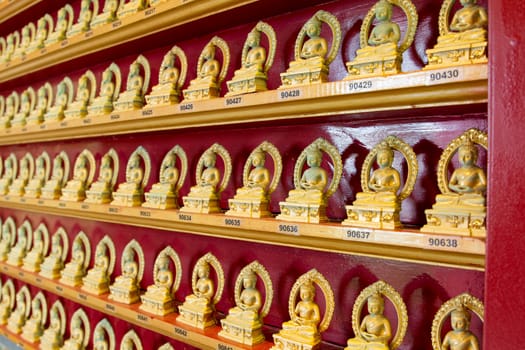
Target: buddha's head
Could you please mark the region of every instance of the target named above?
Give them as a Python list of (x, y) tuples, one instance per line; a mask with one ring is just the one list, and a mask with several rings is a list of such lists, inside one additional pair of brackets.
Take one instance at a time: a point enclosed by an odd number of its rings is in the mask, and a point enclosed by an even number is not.
[(458, 151), (458, 155), (459, 161), (462, 166), (471, 166), (477, 162), (478, 156), (478, 150), (474, 143), (469, 140), (467, 140), (459, 147)]
[(259, 167), (264, 165), (265, 164), (266, 154), (265, 152), (259, 150), (259, 151), (254, 152), (252, 160), (252, 165), (255, 167)]
[(248, 34), (247, 41), (247, 43), (249, 47), (255, 47), (259, 45), (260, 43), (261, 36), (261, 32), (255, 29)]
[(306, 24), (306, 34), (311, 38), (320, 36), (321, 32), (322, 22), (316, 17), (312, 17)]
[(386, 144), (383, 144), (379, 147), (376, 158), (377, 163), (381, 168), (390, 167), (392, 164), (394, 156), (394, 152), (390, 146)]
[(245, 289), (248, 288), (255, 288), (256, 283), (257, 281), (257, 277), (255, 273), (251, 270), (247, 270), (243, 275), (243, 286)]
[(318, 167), (321, 165), (322, 159), (322, 154), (321, 150), (317, 148), (312, 148), (314, 149), (310, 149), (307, 153), (307, 162), (308, 166), (313, 167)]
[(471, 318), (470, 312), (462, 306), (459, 306), (451, 312), (451, 325), (454, 331), (464, 331), (468, 329), (469, 327), (470, 322)]
[(315, 287), (312, 282), (308, 281), (300, 286), (300, 297), (302, 301), (312, 301), (315, 297)]
[(369, 297), (367, 301), (368, 306), (368, 310), (370, 314), (383, 314), (384, 308), (384, 298), (379, 293), (375, 293)]
[(386, 21), (390, 20), (392, 16), (393, 8), (392, 4), (387, 0), (381, 0), (376, 4), (375, 11), (376, 19), (379, 21)]

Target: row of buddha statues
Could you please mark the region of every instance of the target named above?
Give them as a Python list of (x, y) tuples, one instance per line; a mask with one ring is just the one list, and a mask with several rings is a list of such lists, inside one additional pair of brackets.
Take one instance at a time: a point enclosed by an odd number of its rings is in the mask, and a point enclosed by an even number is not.
[[(0, 326), (6, 326), (11, 333), (18, 334), (27, 342), (38, 344), (39, 349), (48, 350), (74, 350), (89, 349), (90, 336), (92, 332), (92, 350), (113, 350), (117, 349), (115, 333), (111, 324), (106, 317), (97, 323), (93, 331), (88, 317), (85, 311), (80, 307), (73, 313), (69, 321), (69, 337), (66, 339), (67, 315), (66, 309), (61, 301), (57, 300), (50, 306), (43, 292), (39, 290), (33, 298), (28, 288), (25, 284), (17, 292), (12, 279), (6, 279), (2, 286), (2, 296), (0, 300)], [(144, 350), (140, 337), (134, 330), (130, 329), (122, 338), (118, 350)], [(175, 349), (167, 342), (157, 350), (171, 350)]]
[[(96, 295), (109, 294), (109, 299), (118, 303), (131, 304), (141, 302), (139, 309), (154, 315), (163, 316), (178, 312), (177, 323), (200, 329), (204, 329), (219, 324), (215, 306), (221, 299), (226, 279), (220, 261), (211, 253), (205, 254), (196, 261), (191, 274), (192, 293), (185, 297), (181, 304), (174, 299), (181, 282), (182, 266), (178, 253), (170, 246), (165, 247), (156, 257), (153, 269), (153, 284), (148, 286), (145, 292), (141, 288), (145, 267), (144, 253), (140, 244), (133, 238), (123, 249), (121, 259), (121, 274), (111, 282), (116, 260), (116, 250), (112, 240), (107, 234), (98, 242), (95, 251), (93, 264), (90, 269), (91, 244), (86, 234), (81, 231), (75, 236), (71, 248), (70, 261), (66, 262), (68, 247), (68, 236), (63, 228), (58, 228), (51, 238), (45, 225), (41, 224), (32, 232), (30, 223), (26, 221), (19, 227), (16, 240), (12, 245), (11, 237), (15, 236), (13, 219), (9, 217), (3, 222), (0, 246), (0, 261), (37, 273), (42, 276)], [(312, 269), (299, 277), (291, 288), (289, 299), (289, 320), (283, 323), (280, 331), (273, 335), (275, 346), (271, 349), (315, 349), (321, 343), (321, 333), (328, 328), (335, 309), (334, 295), (330, 284), (318, 270)], [(407, 309), (400, 294), (390, 285), (382, 280), (364, 288), (356, 299), (352, 314), (352, 325), (356, 337), (348, 339), (347, 350), (396, 349), (402, 342), (407, 329), (408, 321)], [(270, 275), (264, 266), (256, 260), (241, 269), (235, 283), (234, 290), (235, 304), (220, 322), (222, 328), (218, 336), (243, 344), (254, 345), (264, 341), (263, 320), (270, 310), (274, 292)], [(437, 345), (436, 350), (479, 350), (479, 345), (476, 336), (469, 331), (470, 309), (483, 319), (483, 305), (477, 298), (465, 293), (446, 302), (436, 314), (432, 332), (432, 339)], [(0, 304), (0, 324), (6, 324), (12, 332), (25, 334), (27, 321), (31, 338), (47, 335), (41, 331), (46, 320), (42, 315), (47, 308), (43, 301), (38, 302), (42, 310), (36, 311), (40, 324), (31, 323), (28, 291), (15, 294), (7, 283), (3, 286)], [(384, 315), (385, 298), (391, 302), (396, 313), (398, 330), (394, 332), (389, 319)], [(450, 314), (453, 329), (441, 340), (442, 325)], [(316, 291), (321, 291), (324, 298), (324, 313), (316, 300)], [(83, 327), (79, 332), (85, 339), (89, 333), (89, 322), (84, 321)], [(368, 315), (362, 317), (362, 308), (368, 304)], [(79, 321), (74, 326), (72, 321), (72, 334), (81, 326)], [(40, 343), (47, 344), (55, 343), (47, 340)], [(65, 341), (63, 349), (70, 349)]]
[[(230, 58), (230, 51), (227, 42), (216, 36), (206, 44), (198, 59), (196, 79), (191, 80), (187, 89), (182, 89), (185, 82), (188, 66), (185, 52), (175, 45), (164, 57), (159, 70), (158, 84), (154, 86), (148, 95), (151, 69), (148, 60), (141, 55), (131, 63), (125, 89), (120, 92), (122, 79), (119, 66), (113, 63), (103, 72), (98, 95), (95, 75), (90, 69), (78, 79), (76, 94), (72, 80), (67, 76), (57, 85), (55, 97), (51, 85), (47, 82), (39, 88), (37, 94), (31, 86), (19, 94), (15, 90), (7, 97), (0, 99), (0, 124), (5, 128), (61, 120), (65, 118), (77, 118), (106, 114), (116, 111), (134, 110), (148, 107), (178, 103), (183, 95), (183, 101), (204, 100), (220, 96), (220, 87), (227, 74)], [(410, 0), (399, 1), (379, 0), (365, 17), (361, 31), (361, 46), (354, 60), (347, 63), (348, 73), (346, 79), (357, 79), (374, 76), (382, 76), (400, 73), (402, 54), (412, 43), (417, 25), (417, 12)], [(463, 8), (457, 11), (449, 24), (447, 18), (455, 1), (444, 0), (440, 17), (440, 36), (435, 48), (427, 50), (429, 58), (426, 69), (487, 62), (486, 53), (486, 40), (487, 14), (484, 8), (477, 5), (475, 0), (461, 0)], [(336, 58), (342, 39), (340, 25), (336, 17), (329, 13), (321, 10), (308, 20), (299, 33), (295, 46), (295, 57), (286, 72), (281, 73), (282, 88), (328, 82), (329, 64)], [(226, 97), (267, 90), (267, 73), (274, 62), (276, 43), (276, 34), (272, 27), (264, 22), (259, 22), (248, 35), (242, 50), (242, 65), (227, 84), (228, 90)], [(393, 6), (400, 6), (408, 18), (405, 37), (401, 38), (401, 31), (398, 24), (391, 21)], [(321, 34), (324, 22), (332, 32), (331, 46)], [(5, 48), (3, 60), (15, 55), (17, 50)], [(268, 47), (260, 46), (263, 33), (267, 37)], [(146, 1), (132, 1), (122, 7), (131, 6)], [(370, 31), (374, 14), (377, 20), (375, 27)], [(222, 62), (216, 57), (217, 49), (221, 50)], [(82, 1), (84, 7), (89, 7), (90, 1)], [(60, 13), (68, 13), (62, 9)]]
[[(146, 149), (140, 146), (130, 155), (126, 167), (125, 182), (116, 185), (119, 168), (119, 157), (113, 148), (101, 157), (97, 180), (95, 180), (96, 164), (94, 155), (86, 148), (77, 156), (71, 177), (68, 155), (63, 151), (56, 155), (52, 165), (49, 155), (44, 151), (35, 161), (29, 152), (18, 161), (13, 153), (4, 160), (3, 174), (0, 178), (0, 196), (48, 199), (132, 207), (139, 206), (158, 209), (177, 209), (182, 213), (223, 213), (220, 206), (221, 194), (229, 183), (232, 171), (232, 161), (229, 153), (222, 145), (215, 143), (202, 153), (195, 168), (195, 184), (182, 199), (183, 206), (179, 208), (179, 193), (188, 173), (188, 160), (183, 148), (177, 145), (167, 152), (160, 165), (158, 181), (147, 190), (151, 169), (151, 159)], [(485, 171), (477, 164), (479, 148), (488, 149), (487, 134), (477, 129), (469, 129), (450, 142), (443, 152), (438, 164), (437, 176), (440, 193), (436, 197), (434, 207), (425, 211), (427, 222), (421, 231), (483, 238), (486, 236), (485, 223), (485, 194), (487, 182)], [(418, 173), (417, 157), (410, 145), (399, 138), (391, 135), (377, 143), (366, 157), (361, 170), (361, 190), (351, 205), (346, 206), (347, 218), (343, 221), (343, 225), (381, 229), (396, 229), (401, 227), (400, 215), (402, 201), (412, 194)], [(329, 221), (326, 212), (329, 198), (337, 191), (343, 171), (341, 155), (336, 147), (323, 138), (319, 138), (303, 149), (296, 161), (293, 176), (294, 185), (285, 200), (279, 202), (280, 210), (277, 220), (313, 223)], [(264, 141), (251, 152), (245, 163), (242, 176), (243, 184), (228, 201), (229, 208), (224, 215), (257, 218), (273, 216), (269, 209), (272, 194), (279, 184), (283, 167), (280, 152), (272, 143)], [(400, 164), (407, 164), (406, 178), (393, 165), (397, 153)], [(457, 153), (457, 162), (452, 161)], [(455, 171), (450, 172), (455, 163)]]

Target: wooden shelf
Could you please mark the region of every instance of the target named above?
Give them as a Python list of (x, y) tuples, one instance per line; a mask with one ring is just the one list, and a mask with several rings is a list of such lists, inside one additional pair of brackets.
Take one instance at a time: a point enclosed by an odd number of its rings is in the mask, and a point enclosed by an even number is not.
[(15, 16), (26, 9), (44, 0), (4, 0), (0, 5), (0, 24)]
[(227, 216), (223, 214), (196, 214), (182, 213), (177, 210), (163, 210), (138, 207), (125, 207), (97, 204), (5, 196), (0, 199), (0, 207), (16, 209), (33, 212), (85, 219), (201, 235), (271, 244), (356, 255), (370, 256), (381, 258), (411, 261), (422, 263), (447, 265), (475, 270), (483, 270), (485, 257), (485, 241), (476, 238), (422, 233), (414, 229), (388, 230), (369, 229), (346, 226), (336, 223), (317, 224), (297, 223), (277, 220), (273, 218), (258, 219)]
[[(116, 112), (108, 115), (88, 116), (83, 119), (65, 119), (59, 122), (0, 130), (0, 145), (63, 140), (141, 132), (147, 132), (207, 126), (274, 121), (298, 118), (306, 118), (341, 115), (373, 111), (402, 110), (421, 108), (486, 103), (488, 96), (488, 65), (473, 65), (439, 70), (419, 71), (387, 77), (380, 77), (349, 81), (340, 81), (280, 90), (275, 90), (227, 98), (217, 98), (203, 101), (185, 102), (171, 106), (162, 106), (135, 111)], [(448, 72), (454, 72), (454, 77), (437, 79)]]

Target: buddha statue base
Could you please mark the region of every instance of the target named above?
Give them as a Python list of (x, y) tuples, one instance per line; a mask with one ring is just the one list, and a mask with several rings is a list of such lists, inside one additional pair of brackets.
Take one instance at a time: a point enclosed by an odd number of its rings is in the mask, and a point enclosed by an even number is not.
[(279, 203), (281, 214), (277, 215), (276, 219), (286, 221), (291, 221), (309, 223), (320, 223), (328, 221), (326, 214), (326, 204), (312, 203), (313, 204), (303, 203), (281, 202)]
[(184, 101), (191, 101), (206, 100), (218, 97), (220, 97), (220, 92), (217, 86), (193, 87), (192, 89), (190, 85), (189, 89), (183, 90)]
[(289, 337), (280, 333), (283, 333), (281, 332), (273, 335), (274, 341), (274, 346), (271, 347), (270, 350), (318, 350), (320, 347), (320, 338), (308, 338), (300, 339), (303, 337)]
[(144, 196), (142, 192), (135, 191), (134, 193), (113, 192), (113, 201), (109, 204), (113, 205), (131, 207), (141, 206), (143, 199)]
[(290, 69), (286, 72), (280, 74), (281, 78), (282, 84), (278, 89), (283, 89), (288, 88), (294, 86), (299, 86), (316, 84), (321, 83), (328, 82), (328, 68), (323, 66), (324, 67), (315, 67), (313, 68), (305, 67)]
[(43, 333), (42, 325), (39, 322), (38, 326), (35, 322), (28, 321), (24, 326), (22, 330), (22, 338), (30, 342), (34, 343), (39, 341)]
[(30, 261), (27, 259), (27, 255), (26, 258), (23, 259), (22, 269), (25, 269), (24, 270), (36, 273), (40, 272), (40, 269), (41, 261), (35, 260), (34, 259)]
[(143, 5), (139, 4), (143, 2), (144, 1), (134, 1), (134, 0), (130, 2), (125, 4), (118, 12), (118, 18), (121, 19), (134, 14), (144, 9)]
[(20, 128), (24, 127), (27, 123), (27, 120), (28, 116), (22, 115), (24, 116), (20, 116), (16, 115), (11, 121), (11, 128)]
[(116, 20), (118, 18), (109, 12), (101, 12), (93, 18), (90, 24), (91, 29), (104, 24), (110, 23)]
[(348, 74), (343, 80), (350, 80), (370, 77), (385, 76), (397, 74), (401, 72), (401, 67), (402, 57), (397, 54), (390, 55), (379, 57), (366, 57), (360, 58), (358, 55), (355, 60), (346, 64), (348, 72)]
[(87, 190), (86, 193), (86, 199), (83, 201), (86, 203), (102, 204), (106, 204), (111, 202), (113, 198), (112, 195), (112, 191), (101, 191)]
[(180, 212), (195, 213), (202, 213), (206, 214), (215, 213), (220, 213), (221, 211), (218, 199), (193, 197), (185, 196), (183, 199), (183, 207), (180, 208)]
[(142, 303), (140, 309), (155, 315), (164, 316), (168, 314), (172, 313), (176, 311), (176, 305), (174, 299), (164, 300), (159, 300), (159, 296), (151, 296), (147, 293), (143, 295), (142, 294), (141, 299)]
[(267, 91), (267, 79), (266, 75), (259, 73), (260, 74), (255, 74), (251, 77), (244, 77), (234, 78), (230, 81), (227, 82), (227, 85), (229, 92), (225, 94), (226, 97), (239, 95), (263, 91)]
[(9, 189), (10, 185), (11, 187), (12, 181), (11, 179), (3, 179), (1, 180), (0, 181), (0, 195), (2, 195), (4, 196), (8, 194)]
[(485, 207), (473, 208), (446, 206), (441, 207), (435, 204), (432, 209), (425, 210), (427, 220), (427, 224), (421, 228), (421, 232), (443, 234), (482, 238), (486, 238), (486, 230), (485, 226), (486, 212)]
[(8, 321), (9, 317), (11, 313), (11, 309), (10, 308), (8, 309), (0, 309), (0, 326), (6, 325)]
[(177, 318), (177, 322), (183, 323), (198, 329), (204, 329), (215, 325), (216, 321), (213, 310), (209, 308), (205, 310), (197, 310), (194, 308), (186, 306), (184, 304), (179, 307), (179, 314), (180, 314)]
[(41, 350), (60, 350), (63, 344), (63, 339), (61, 335), (56, 332), (52, 329), (48, 329), (44, 331), (44, 333), (40, 339), (40, 343), (39, 345)]
[(13, 251), (13, 249), (9, 254), (6, 263), (10, 265), (19, 267), (23, 265), (23, 260), (24, 256), (22, 255), (20, 251)]
[(46, 185), (43, 189), (42, 187), (40, 198), (45, 199), (50, 199), (57, 200), (61, 197), (62, 191), (63, 190), (59, 187), (50, 186), (48, 187), (46, 183)]
[(152, 91), (150, 95), (145, 96), (146, 101), (148, 106), (172, 105), (179, 103), (179, 98), (180, 92), (174, 89), (170, 86), (166, 88), (160, 88), (155, 91)]
[(157, 193), (149, 192), (145, 194), (145, 202), (141, 204), (144, 207), (158, 209), (178, 209), (178, 203), (177, 196), (174, 195), (174, 193)]
[(383, 343), (377, 342), (369, 342), (363, 339), (359, 338), (353, 338), (348, 340), (347, 345), (348, 346), (343, 349), (346, 350), (360, 350), (364, 349), (377, 350), (390, 350), (389, 346)]
[(88, 110), (86, 105), (82, 104), (83, 105), (78, 105), (74, 104), (68, 108), (64, 113), (66, 118), (68, 119), (83, 118), (88, 114)]
[(434, 48), (426, 50), (426, 52), (428, 59), (428, 64), (422, 69), (436, 69), (464, 65), (487, 63), (488, 61), (486, 54), (487, 45), (487, 41), (473, 42), (463, 42), (444, 44), (440, 44), (438, 38), (438, 43)]
[(60, 200), (65, 201), (81, 202), (85, 200), (86, 196), (85, 190), (83, 189), (68, 189), (67, 187), (62, 189), (61, 193)]
[(24, 188), (24, 195), (22, 195), (26, 198), (40, 198), (42, 192), (41, 191), (41, 186), (36, 186), (30, 182), (29, 185)]
[(93, 105), (88, 106), (88, 115), (105, 115), (110, 114), (113, 110), (114, 109), (112, 101), (106, 101), (102, 103), (99, 100), (98, 103), (95, 99), (95, 102), (91, 104)]
[(41, 113), (37, 114), (32, 114), (28, 117), (27, 117), (25, 121), (25, 125), (29, 125), (27, 126), (34, 125), (38, 125), (43, 123), (45, 119), (44, 118), (44, 113)]
[(60, 278), (63, 267), (56, 264), (54, 265), (56, 266), (49, 266), (45, 264), (45, 261), (42, 265), (41, 263), (39, 275), (49, 279), (56, 279)]
[(256, 199), (229, 199), (229, 210), (224, 214), (231, 216), (236, 216), (254, 218), (258, 218), (269, 217), (272, 215), (269, 209), (269, 202)]
[(15, 312), (10, 314), (11, 315), (8, 320), (7, 325), (7, 329), (13, 333), (18, 334), (22, 332), (22, 327), (24, 326), (25, 322), (25, 315), (19, 315)]
[(11, 118), (5, 117), (4, 117), (0, 119), (0, 127), (4, 129), (5, 129), (11, 128)]
[(44, 121), (47, 123), (59, 122), (63, 120), (65, 117), (65, 115), (63, 111), (52, 111), (54, 110), (47, 112), (44, 117)]
[(8, 191), (8, 195), (13, 196), (21, 197), (24, 196), (25, 192), (25, 187), (27, 183), (25, 180), (15, 180), (9, 188)]
[(137, 303), (140, 299), (140, 293), (139, 289), (126, 289), (118, 286), (112, 285), (109, 287), (110, 291), (109, 299), (113, 300), (120, 303), (127, 304), (132, 304)]
[(139, 110), (143, 108), (144, 104), (142, 97), (137, 97), (134, 93), (133, 96), (127, 96), (126, 92), (125, 92), (123, 93), (122, 93), (118, 100), (114, 102), (114, 107), (115, 111)]
[[(262, 324), (258, 321), (246, 321), (235, 319), (229, 316), (221, 320), (222, 330), (217, 334), (220, 336), (233, 341), (251, 346), (261, 343), (265, 340), (262, 330)], [(253, 325), (248, 325), (249, 322), (253, 323)]]
[(109, 286), (109, 280), (105, 279), (96, 280), (92, 278), (88, 275), (82, 279), (82, 285), (81, 289), (91, 294), (100, 295), (106, 294), (110, 291)]
[(67, 264), (65, 268), (62, 272), (61, 275), (59, 282), (64, 284), (70, 286), (76, 287), (82, 285), (83, 278), (83, 274), (81, 272), (77, 271), (67, 271), (69, 270)]
[(372, 228), (383, 229), (396, 229), (401, 227), (400, 216), (400, 205), (392, 204), (391, 206), (385, 205), (376, 205), (372, 206), (362, 205), (357, 205), (345, 206), (347, 214), (347, 219), (342, 222), (341, 225)]

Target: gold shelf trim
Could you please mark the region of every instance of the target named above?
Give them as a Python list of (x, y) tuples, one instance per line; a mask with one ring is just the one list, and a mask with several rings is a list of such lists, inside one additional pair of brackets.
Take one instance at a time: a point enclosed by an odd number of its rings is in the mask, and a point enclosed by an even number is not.
[[(0, 24), (15, 16), (26, 9), (30, 7), (35, 5), (44, 0), (5, 0), (0, 6)], [(22, 29), (22, 27), (19, 28)]]

